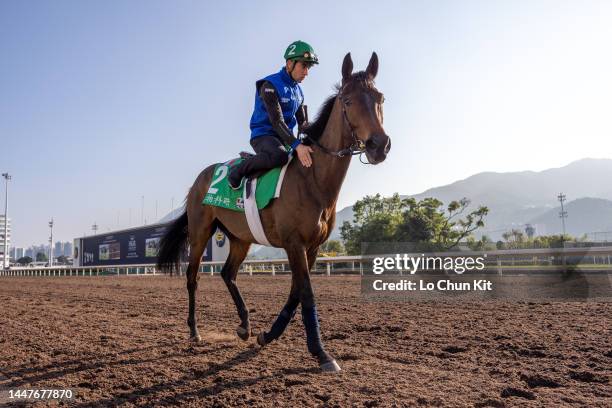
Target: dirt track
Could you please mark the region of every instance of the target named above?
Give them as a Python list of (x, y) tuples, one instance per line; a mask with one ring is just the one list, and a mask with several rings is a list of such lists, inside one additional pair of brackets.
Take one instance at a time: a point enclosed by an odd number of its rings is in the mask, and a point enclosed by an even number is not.
[[(6, 398), (6, 389), (47, 388), (72, 388), (78, 396), (70, 405), (131, 406), (165, 405), (190, 406), (476, 406), (612, 406), (610, 378), (612, 371), (612, 303), (562, 303), (542, 304), (490, 302), (465, 304), (439, 303), (363, 302), (359, 294), (359, 277), (314, 277), (324, 342), (344, 370), (338, 375), (319, 375), (317, 364), (308, 354), (299, 312), (282, 339), (261, 350), (252, 339), (243, 343), (233, 333), (239, 317), (221, 278), (202, 276), (198, 296), (199, 327), (205, 341), (195, 346), (187, 343), (186, 309), (187, 303), (183, 279), (176, 277), (34, 278), (0, 278), (0, 388)], [(266, 277), (240, 276), (238, 283), (249, 308), (254, 331), (268, 329), (287, 298), (290, 281), (288, 276)]]

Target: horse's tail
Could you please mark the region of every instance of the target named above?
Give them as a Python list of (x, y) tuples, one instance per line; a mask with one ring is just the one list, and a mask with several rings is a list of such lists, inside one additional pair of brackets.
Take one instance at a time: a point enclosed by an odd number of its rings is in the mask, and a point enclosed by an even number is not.
[(188, 219), (186, 210), (181, 216), (174, 220), (160, 241), (160, 246), (158, 254), (157, 267), (159, 271), (172, 273), (175, 268), (179, 272), (181, 259), (185, 251), (186, 245), (188, 238), (188, 233), (187, 231)]

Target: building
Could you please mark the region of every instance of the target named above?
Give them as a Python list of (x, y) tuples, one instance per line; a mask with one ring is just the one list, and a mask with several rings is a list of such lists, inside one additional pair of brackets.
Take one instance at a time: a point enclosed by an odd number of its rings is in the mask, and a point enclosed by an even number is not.
[(64, 254), (63, 242), (57, 241), (55, 244), (53, 254), (54, 258), (56, 258)]
[[(157, 224), (115, 231), (74, 239), (73, 265), (78, 266), (128, 265), (156, 264), (160, 239), (166, 233), (169, 222)], [(208, 243), (202, 258), (203, 261), (210, 261), (225, 260), (229, 253), (229, 241), (222, 232), (217, 231)]]
[(63, 255), (66, 257), (72, 258), (73, 256), (73, 244), (68, 241), (63, 243)]
[(10, 259), (14, 262), (23, 257), (24, 257), (25, 253), (25, 249), (20, 247), (11, 247), (9, 251), (10, 257)]
[(28, 256), (34, 260), (36, 260), (36, 258), (37, 254), (41, 253), (45, 255), (45, 257), (48, 257), (49, 253), (49, 245), (34, 245), (25, 250), (24, 256)]
[(5, 232), (5, 216), (0, 214), (0, 267), (4, 266), (5, 258), (4, 252), (5, 248), (5, 239), (7, 243), (8, 241), (8, 246), (9, 250), (6, 257), (10, 259), (10, 255), (11, 229), (11, 219), (9, 218), (6, 224), (7, 230), (7, 237), (4, 236)]

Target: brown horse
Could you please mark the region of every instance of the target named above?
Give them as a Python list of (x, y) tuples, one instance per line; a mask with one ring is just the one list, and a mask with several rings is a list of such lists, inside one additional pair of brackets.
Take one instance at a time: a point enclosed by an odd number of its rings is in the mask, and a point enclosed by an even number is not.
[[(292, 284), (288, 300), (269, 332), (263, 332), (256, 338), (261, 347), (280, 337), (300, 304), (306, 333), (308, 350), (316, 357), (323, 371), (340, 371), (339, 367), (330, 354), (325, 351), (320, 338), (319, 324), (309, 272), (315, 262), (320, 245), (326, 241), (334, 226), (337, 199), (353, 154), (364, 153), (371, 164), (378, 164), (384, 160), (390, 148), (390, 138), (384, 133), (382, 106), (384, 97), (373, 85), (378, 69), (378, 57), (374, 52), (365, 71), (352, 73), (353, 64), (350, 53), (345, 56), (342, 67), (342, 82), (337, 92), (324, 103), (316, 121), (306, 129), (306, 143), (314, 145), (313, 164), (310, 168), (303, 167), (298, 160), (291, 161), (287, 169), (280, 196), (260, 212), (263, 228), (270, 244), (285, 249), (292, 273)], [(186, 197), (186, 211), (174, 221), (161, 241), (158, 262), (159, 269), (170, 271), (177, 266), (188, 240), (190, 246), (187, 285), (189, 300), (188, 324), (192, 341), (200, 341), (195, 314), (195, 294), (198, 284), (198, 269), (205, 246), (218, 227), (230, 239), (230, 253), (220, 273), (235, 303), (241, 322), (236, 331), (241, 339), (246, 340), (252, 335), (248, 311), (236, 283), (238, 269), (246, 256), (251, 244), (256, 242), (248, 226), (245, 214), (222, 208), (201, 204), (212, 180), (215, 164), (201, 171)]]

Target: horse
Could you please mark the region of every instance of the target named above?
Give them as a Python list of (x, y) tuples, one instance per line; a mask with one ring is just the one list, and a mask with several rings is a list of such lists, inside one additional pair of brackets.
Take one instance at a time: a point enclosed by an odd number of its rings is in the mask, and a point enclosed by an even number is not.
[[(306, 168), (297, 160), (290, 161), (282, 184), (280, 196), (260, 212), (261, 221), (269, 243), (286, 251), (292, 277), (289, 298), (269, 331), (258, 333), (257, 342), (262, 348), (280, 337), (301, 304), (302, 318), (305, 328), (308, 351), (316, 358), (323, 372), (336, 372), (341, 370), (334, 358), (325, 349), (321, 340), (317, 310), (309, 273), (315, 262), (319, 248), (328, 238), (334, 226), (337, 200), (353, 154), (365, 155), (369, 164), (378, 164), (385, 160), (391, 146), (391, 140), (383, 128), (383, 94), (373, 86), (379, 64), (377, 54), (373, 52), (365, 71), (353, 72), (353, 62), (349, 52), (344, 57), (341, 70), (342, 82), (335, 87), (336, 92), (324, 102), (315, 121), (306, 127), (304, 143), (313, 146), (313, 166)], [(189, 261), (186, 273), (189, 309), (187, 322), (190, 330), (190, 341), (202, 341), (197, 326), (195, 312), (195, 295), (198, 285), (198, 270), (203, 252), (208, 241), (218, 228), (228, 236), (230, 247), (229, 255), (221, 271), (221, 275), (234, 302), (241, 322), (236, 329), (237, 336), (246, 341), (253, 334), (249, 319), (249, 313), (236, 282), (238, 271), (252, 244), (257, 242), (249, 229), (245, 214), (222, 208), (201, 204), (212, 182), (215, 165), (210, 165), (199, 174), (188, 193), (185, 204), (185, 211), (171, 223), (161, 240), (157, 265), (160, 270), (167, 272), (180, 267), (180, 262), (188, 242), (189, 248)]]

